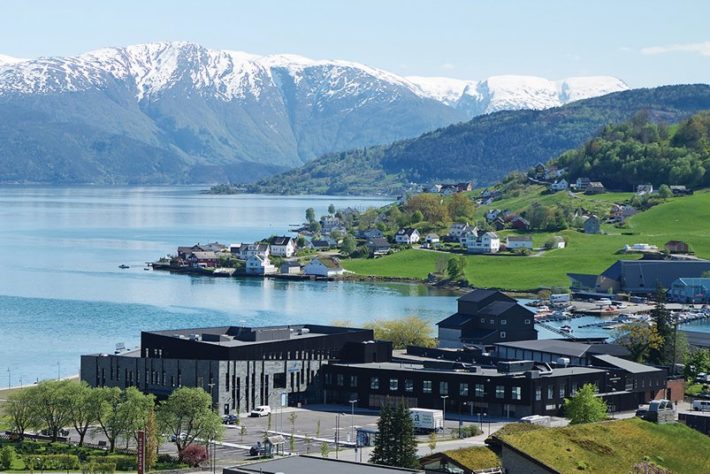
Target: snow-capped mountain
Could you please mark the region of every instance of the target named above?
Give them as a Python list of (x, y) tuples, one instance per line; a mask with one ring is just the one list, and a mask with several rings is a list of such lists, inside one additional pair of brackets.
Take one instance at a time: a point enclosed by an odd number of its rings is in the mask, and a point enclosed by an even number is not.
[(294, 55), (259, 56), (242, 52), (208, 49), (192, 43), (170, 42), (101, 49), (76, 56), (21, 59), (0, 55), (0, 182), (33, 180), (59, 182), (181, 182), (247, 180), (296, 166), (323, 153), (391, 142), (495, 110), (550, 107), (570, 101), (627, 88), (623, 82), (612, 78), (577, 78), (556, 82), (538, 78), (503, 76), (480, 82), (441, 78), (402, 77), (376, 68), (341, 60), (314, 60)]

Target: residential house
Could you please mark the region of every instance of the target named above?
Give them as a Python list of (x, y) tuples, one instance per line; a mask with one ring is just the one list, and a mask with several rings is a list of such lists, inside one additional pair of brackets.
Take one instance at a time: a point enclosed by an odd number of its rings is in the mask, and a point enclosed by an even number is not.
[(498, 218), (499, 214), (501, 213), (501, 209), (492, 209), (488, 211), (487, 211), (485, 215), (486, 221), (491, 222)]
[(613, 204), (610, 210), (610, 222), (624, 222), (627, 218), (636, 214), (637, 210), (631, 205), (627, 205)]
[(270, 248), (269, 244), (263, 243), (243, 243), (241, 246), (240, 259), (246, 260), (253, 256), (257, 256), (263, 258), (261, 259), (268, 257), (270, 254)]
[(686, 254), (690, 253), (690, 248), (688, 244), (682, 241), (676, 240), (672, 240), (665, 243), (664, 247), (669, 253), (674, 254)]
[(227, 250), (227, 247), (225, 245), (218, 242), (212, 242), (214, 243), (202, 244), (197, 244), (205, 251), (211, 251), (217, 253), (222, 252)]
[(310, 248), (318, 250), (327, 250), (333, 248), (337, 248), (338, 244), (336, 240), (331, 237), (327, 236), (323, 236), (322, 238), (318, 239), (312, 239), (310, 242)]
[(241, 252), (241, 246), (244, 245), (240, 243), (236, 243), (234, 244), (230, 244), (229, 249), (230, 254), (235, 255), (238, 259)]
[(547, 180), (556, 180), (554, 179), (560, 178), (566, 173), (566, 169), (565, 168), (561, 168), (559, 169), (553, 166), (552, 167), (548, 167), (548, 168), (545, 173), (545, 177), (543, 177)]
[(437, 474), (442, 473), (449, 474), (453, 473), (462, 474), (498, 474), (502, 473), (501, 461), (491, 448), (485, 446), (474, 446), (459, 449), (433, 453), (419, 459), (420, 465), (426, 474)]
[(367, 240), (366, 245), (370, 253), (371, 253), (375, 256), (379, 256), (388, 254), (391, 249), (389, 242), (383, 237), (375, 237)]
[(462, 233), (458, 239), (458, 241), (463, 248), (466, 248), (469, 241), (476, 238), (479, 234), (478, 227), (469, 228), (469, 229)]
[(506, 236), (506, 248), (509, 250), (522, 249), (533, 250), (533, 241), (532, 236), (527, 235), (525, 236)]
[(466, 248), (469, 253), (490, 254), (499, 252), (500, 246), (500, 240), (497, 234), (493, 232), (484, 232), (474, 238), (472, 234), (466, 241)]
[(337, 231), (343, 233), (347, 230), (342, 223), (339, 217), (333, 216), (327, 215), (329, 216), (323, 216), (320, 221), (321, 229), (321, 233), (325, 235), (330, 235), (332, 232)]
[(417, 229), (411, 228), (400, 228), (395, 235), (395, 241), (400, 244), (406, 244), (410, 245), (419, 242), (420, 238), (420, 235)]
[(600, 194), (606, 192), (605, 188), (601, 182), (590, 182), (586, 189), (585, 190), (585, 194)]
[(517, 230), (522, 231), (526, 231), (530, 229), (530, 222), (526, 219), (520, 216), (514, 216), (510, 221), (510, 227)]
[(595, 215), (591, 215), (584, 221), (583, 227), (584, 233), (591, 234), (601, 234), (601, 224), (599, 218)]
[(270, 248), (271, 255), (289, 258), (295, 254), (297, 246), (296, 241), (293, 237), (285, 236), (274, 236), (269, 240)]
[[(241, 464), (223, 469), (221, 474), (300, 474), (307, 473), (311, 474), (324, 473), (359, 474), (417, 474), (418, 470), (365, 463), (358, 463), (347, 460), (340, 460), (332, 458), (303, 455), (285, 456)], [(284, 443), (283, 437), (279, 436), (277, 443)], [(269, 442), (264, 442), (265, 449)]]
[(636, 195), (640, 195), (638, 196), (653, 194), (654, 192), (654, 188), (652, 184), (640, 184), (642, 185), (637, 185), (636, 190)]
[(588, 291), (600, 293), (618, 293), (623, 292), (638, 295), (645, 295), (654, 293), (658, 287), (665, 290), (670, 289), (673, 282), (680, 278), (700, 278), (705, 272), (710, 271), (710, 261), (704, 260), (658, 260), (642, 259), (640, 260), (619, 260), (599, 275), (568, 273), (571, 283), (571, 288), (575, 291)]
[(430, 233), (426, 235), (425, 241), (426, 243), (431, 245), (440, 243), (440, 238), (438, 234), (434, 233)]
[(710, 278), (679, 278), (672, 282), (671, 286), (668, 293), (669, 300), (680, 303), (697, 304), (706, 304), (710, 303)]
[(552, 192), (555, 192), (567, 190), (569, 186), (569, 183), (563, 178), (556, 181), (549, 186), (549, 190)]
[(501, 217), (498, 217), (490, 224), (498, 231), (505, 229), (507, 225), (506, 221)]
[(276, 268), (270, 261), (268, 256), (262, 256), (258, 254), (253, 254), (246, 259), (246, 268), (245, 270), (247, 274), (263, 275), (276, 273)]
[(533, 167), (532, 173), (533, 171), (533, 176), (537, 179), (544, 179), (544, 178), (546, 174), (546, 168), (544, 164), (539, 162)]
[(361, 231), (358, 232), (358, 237), (364, 239), (368, 239), (381, 238), (385, 237), (382, 231), (376, 228), (370, 228), (365, 230)]
[(537, 339), (537, 331), (534, 326), (534, 312), (522, 305), (512, 298), (499, 291), (484, 289), (478, 289), (458, 298), (458, 312), (437, 323), (439, 348), (462, 348), (465, 344), (490, 345), (498, 342)]
[(588, 177), (578, 177), (575, 183), (575, 190), (578, 191), (582, 192), (586, 191), (586, 190), (589, 185), (591, 181)]
[(280, 270), (280, 274), (288, 274), (292, 275), (301, 274), (301, 267), (300, 263), (296, 260), (286, 260), (281, 263)]
[(193, 267), (204, 267), (213, 268), (217, 267), (219, 259), (217, 254), (213, 251), (197, 251), (192, 253), (188, 256), (188, 260)]
[(344, 271), (339, 259), (335, 257), (319, 257), (312, 260), (304, 266), (303, 271), (305, 275), (327, 277), (332, 277), (342, 275)]
[(458, 240), (464, 233), (470, 229), (470, 225), (466, 222), (454, 222), (449, 229), (448, 236), (456, 240)]

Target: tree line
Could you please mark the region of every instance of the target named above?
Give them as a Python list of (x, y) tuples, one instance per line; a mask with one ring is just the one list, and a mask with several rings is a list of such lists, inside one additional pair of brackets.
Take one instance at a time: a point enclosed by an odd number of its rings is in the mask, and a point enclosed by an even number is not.
[(176, 445), (180, 458), (190, 445), (204, 443), (221, 438), (223, 430), (221, 417), (213, 411), (211, 396), (200, 388), (181, 387), (176, 390), (164, 401), (157, 403), (153, 395), (143, 393), (135, 387), (120, 389), (116, 387), (91, 387), (83, 381), (65, 380), (54, 381), (50, 380), (10, 393), (3, 408), (3, 414), (13, 434), (20, 442), (32, 431), (42, 430), (53, 441), (57, 441), (67, 426), (73, 428), (79, 436), (78, 444), (83, 447), (87, 433), (91, 431), (104, 435), (110, 452), (114, 452), (119, 443), (124, 442), (126, 447), (132, 442), (137, 442), (139, 431), (146, 431), (146, 464), (151, 465), (155, 461), (160, 440), (169, 435)]

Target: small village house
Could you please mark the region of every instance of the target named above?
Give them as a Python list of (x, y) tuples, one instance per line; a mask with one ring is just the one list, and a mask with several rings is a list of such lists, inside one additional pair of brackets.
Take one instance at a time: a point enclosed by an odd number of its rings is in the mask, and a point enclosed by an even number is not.
[(590, 215), (584, 223), (583, 226), (584, 233), (589, 234), (601, 234), (601, 224), (599, 218), (595, 215)]
[(532, 236), (527, 235), (525, 236), (506, 236), (506, 248), (509, 250), (524, 249), (533, 250), (533, 241)]
[(575, 183), (575, 190), (581, 192), (587, 191), (586, 190), (589, 185), (591, 181), (588, 177), (578, 177)]
[(262, 256), (255, 254), (247, 258), (246, 262), (246, 266), (245, 270), (247, 274), (259, 275), (263, 275), (276, 273), (277, 269), (270, 261), (269, 256)]
[(280, 274), (297, 275), (302, 272), (300, 263), (296, 260), (286, 260), (281, 263), (280, 270)]
[(340, 263), (339, 259), (335, 257), (319, 257), (312, 260), (304, 266), (303, 271), (304, 275), (327, 277), (335, 277), (343, 274), (344, 270)]
[(425, 241), (426, 243), (431, 245), (440, 243), (440, 238), (438, 234), (434, 233), (430, 233), (426, 235)]
[(552, 192), (555, 192), (567, 190), (569, 186), (569, 183), (563, 178), (556, 181), (549, 186), (549, 190)]
[(530, 229), (530, 222), (526, 219), (520, 216), (514, 216), (510, 221), (510, 227), (517, 230), (522, 231), (526, 231)]
[(706, 304), (710, 303), (710, 278), (704, 278), (678, 278), (672, 283), (668, 293), (669, 300), (677, 303), (694, 304)]
[(366, 245), (370, 253), (376, 256), (380, 256), (385, 255), (389, 253), (391, 249), (389, 242), (383, 237), (376, 237), (368, 240)]
[(600, 194), (606, 192), (605, 188), (601, 182), (600, 182), (594, 181), (596, 182), (590, 182), (588, 186), (587, 186), (585, 190), (585, 194), (590, 194), (588, 195), (596, 194)]
[(674, 254), (686, 254), (690, 253), (690, 247), (686, 242), (677, 240), (672, 240), (665, 243), (664, 247), (669, 253)]
[(270, 248), (269, 244), (263, 243), (243, 243), (240, 248), (241, 249), (240, 256), (241, 260), (248, 260), (250, 257), (255, 256), (261, 257), (262, 259), (268, 257), (270, 254)]
[(475, 237), (472, 235), (466, 242), (466, 248), (468, 253), (489, 254), (497, 253), (500, 248), (500, 239), (496, 233), (492, 232), (485, 232)]
[(400, 244), (406, 244), (410, 245), (419, 242), (420, 238), (420, 235), (417, 229), (411, 228), (400, 228), (395, 235), (395, 241)]
[(271, 255), (289, 258), (295, 254), (297, 247), (296, 241), (293, 237), (285, 236), (274, 236), (269, 240)]
[(546, 243), (546, 247), (549, 249), (563, 249), (566, 247), (566, 243), (565, 239), (561, 236), (554, 236)]
[(448, 236), (457, 240), (467, 231), (470, 229), (470, 225), (466, 222), (456, 222), (451, 225), (449, 229)]
[(383, 232), (380, 230), (376, 228), (371, 228), (361, 231), (358, 232), (358, 238), (366, 239), (383, 238), (384, 236)]
[(217, 267), (219, 259), (217, 254), (212, 251), (198, 251), (190, 254), (188, 260), (193, 267), (209, 268), (213, 268)]

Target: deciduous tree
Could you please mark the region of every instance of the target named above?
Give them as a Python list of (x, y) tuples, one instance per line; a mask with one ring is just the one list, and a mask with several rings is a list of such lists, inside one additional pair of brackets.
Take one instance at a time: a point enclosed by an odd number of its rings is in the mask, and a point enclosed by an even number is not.
[(197, 439), (210, 441), (221, 438), (224, 429), (219, 416), (212, 409), (212, 397), (201, 388), (181, 387), (174, 391), (167, 399), (158, 406), (157, 413), (158, 425), (166, 432), (174, 436), (177, 449), (180, 453)]
[(435, 347), (435, 341), (432, 335), (432, 328), (430, 322), (418, 316), (411, 315), (401, 319), (393, 320), (380, 320), (364, 324), (364, 327), (373, 330), (376, 339), (391, 341), (394, 349), (403, 349), (411, 345), (418, 346), (431, 347)]
[(596, 391), (595, 386), (591, 384), (585, 384), (579, 389), (575, 395), (570, 398), (565, 399), (564, 406), (564, 415), (569, 419), (571, 424), (577, 424), (601, 421), (607, 418), (607, 405), (603, 400), (595, 395)]

